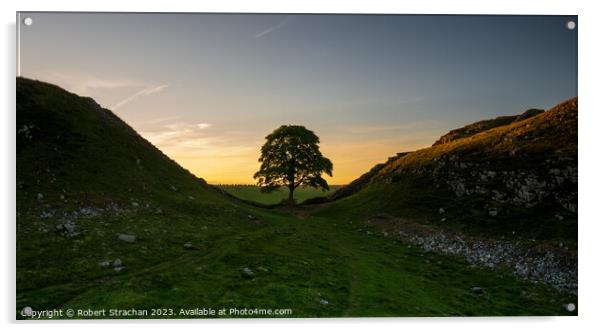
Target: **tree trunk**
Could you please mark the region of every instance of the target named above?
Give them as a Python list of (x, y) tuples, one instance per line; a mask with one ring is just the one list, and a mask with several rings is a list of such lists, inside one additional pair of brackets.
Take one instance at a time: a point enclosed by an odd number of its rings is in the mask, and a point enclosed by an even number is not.
[(295, 187), (294, 188), (294, 183), (291, 183), (291, 185), (289, 185), (289, 191), (288, 204), (289, 206), (293, 206), (294, 205), (294, 201), (293, 194)]

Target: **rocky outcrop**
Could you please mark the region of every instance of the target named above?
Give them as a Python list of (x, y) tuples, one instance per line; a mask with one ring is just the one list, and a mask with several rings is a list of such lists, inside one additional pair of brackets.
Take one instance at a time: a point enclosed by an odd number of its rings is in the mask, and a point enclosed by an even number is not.
[[(454, 193), (457, 197), (472, 196), (479, 196), (491, 202), (491, 206), (500, 207), (506, 205), (511, 205), (519, 207), (531, 208), (544, 201), (554, 201), (571, 213), (577, 213), (577, 161), (575, 157), (564, 156), (548, 158), (532, 167), (524, 168), (508, 168), (490, 161), (481, 162), (471, 161), (463, 161), (457, 155), (444, 155), (433, 160), (431, 167), (424, 167), (410, 171), (411, 174), (425, 175), (431, 178), (437, 186), (446, 188)], [(398, 173), (402, 172), (401, 168)]]

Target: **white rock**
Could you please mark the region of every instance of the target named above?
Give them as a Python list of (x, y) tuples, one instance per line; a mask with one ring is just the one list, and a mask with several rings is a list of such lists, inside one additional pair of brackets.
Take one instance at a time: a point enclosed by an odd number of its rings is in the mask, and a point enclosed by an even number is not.
[(120, 267), (122, 265), (122, 261), (118, 258), (114, 260), (113, 265), (115, 267)]
[(135, 242), (136, 238), (136, 236), (135, 235), (125, 234), (119, 234), (118, 236), (118, 240), (124, 241), (127, 242)]

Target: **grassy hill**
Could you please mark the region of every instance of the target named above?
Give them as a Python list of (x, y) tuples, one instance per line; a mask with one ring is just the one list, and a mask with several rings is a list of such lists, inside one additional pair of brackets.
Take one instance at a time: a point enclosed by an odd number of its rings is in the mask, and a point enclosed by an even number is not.
[[(547, 111), (530, 116), (511, 116), (505, 125), (496, 120), (497, 125), (465, 137), (457, 137), (442, 144), (441, 139), (431, 147), (393, 157), (362, 177), (360, 185), (347, 190), (352, 195), (340, 195), (344, 188), (330, 197), (336, 201), (319, 212), (320, 216), (345, 216), (363, 219), (365, 223), (420, 245), (426, 249), (457, 254), (483, 265), (503, 265), (512, 267), (516, 274), (550, 282), (576, 290), (577, 263), (577, 98), (562, 103)], [(531, 261), (541, 261), (547, 268), (532, 270), (522, 268), (526, 256)], [(472, 250), (479, 245), (483, 250)]]
[(521, 114), (512, 116), (501, 116), (494, 119), (479, 121), (468, 125), (461, 128), (455, 129), (444, 135), (433, 144), (434, 145), (444, 144), (463, 138), (472, 136), (478, 133), (486, 131), (490, 129), (510, 124), (511, 123), (521, 121), (542, 113), (544, 110), (536, 109), (529, 109)]
[[(362, 187), (370, 187), (349, 200), (348, 204), (337, 204), (338, 209), (347, 210), (360, 202), (364, 205), (370, 203), (371, 208), (397, 215), (419, 215), (433, 223), (454, 226), (467, 233), (484, 233), (490, 236), (509, 236), (517, 233), (529, 238), (576, 241), (577, 230), (577, 99), (571, 99), (545, 112), (471, 135), (410, 153), (401, 154), (378, 166), (378, 170), (364, 179)], [(444, 216), (439, 212), (440, 208), (446, 211)], [(439, 222), (442, 217), (446, 217), (445, 223)]]
[[(576, 294), (519, 278), (507, 267), (492, 268), (479, 266), (457, 256), (425, 250), (421, 246), (399, 240), (367, 223), (367, 217), (381, 214), (380, 207), (353, 216), (353, 211), (367, 205), (348, 206), (351, 199), (365, 200), (366, 190), (330, 206), (332, 210), (304, 206), (297, 209), (261, 209), (224, 195), (180, 167), (145, 140), (110, 111), (102, 108), (89, 98), (80, 97), (48, 83), (17, 78), (17, 152), (16, 317), (21, 320), (20, 309), (29, 306), (35, 310), (54, 309), (147, 309), (149, 315), (128, 318), (202, 318), (198, 316), (180, 315), (180, 309), (211, 308), (241, 308), (291, 309), (292, 313), (280, 317), (408, 316), (491, 315), (575, 315), (563, 309), (563, 304), (576, 302)], [(172, 316), (152, 316), (152, 307), (173, 309)], [(374, 182), (370, 190), (387, 185)], [(250, 317), (228, 313), (224, 317)]]

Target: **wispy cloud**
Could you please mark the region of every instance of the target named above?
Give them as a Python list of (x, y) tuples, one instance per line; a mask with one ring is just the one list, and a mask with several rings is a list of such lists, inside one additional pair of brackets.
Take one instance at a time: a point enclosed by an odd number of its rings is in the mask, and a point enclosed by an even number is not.
[(199, 123), (198, 122), (197, 127), (202, 130), (205, 129), (209, 128), (213, 126), (213, 124), (207, 123)]
[(93, 93), (98, 90), (144, 87), (145, 84), (130, 79), (115, 77), (110, 78), (102, 77), (86, 73), (74, 72), (46, 71), (48, 72), (41, 72), (37, 78), (60, 85), (68, 90), (81, 95), (88, 95)]
[(255, 39), (261, 38), (285, 26), (292, 22), (294, 20), (294, 16), (289, 15), (274, 25), (266, 29), (255, 34), (254, 37)]
[(233, 135), (228, 132), (222, 132), (218, 135), (213, 134), (207, 130), (215, 125), (208, 123), (192, 123), (176, 122), (163, 125), (141, 132), (141, 135), (157, 146), (166, 151), (174, 154), (201, 157), (209, 157), (207, 156), (222, 157), (238, 156), (241, 154), (255, 153), (257, 149), (255, 142), (249, 142), (248, 138), (240, 135)]
[(166, 85), (163, 85), (147, 87), (135, 93), (120, 101), (111, 107), (112, 110), (115, 110), (141, 97), (150, 95), (161, 92), (162, 91), (169, 86), (165, 84)]

